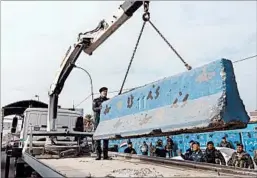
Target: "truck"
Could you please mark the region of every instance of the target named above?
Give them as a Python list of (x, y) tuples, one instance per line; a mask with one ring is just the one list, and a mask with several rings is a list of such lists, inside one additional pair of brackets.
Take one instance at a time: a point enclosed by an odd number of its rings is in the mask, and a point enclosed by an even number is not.
[[(77, 60), (82, 51), (90, 55), (113, 33), (129, 19), (142, 5), (144, 8), (143, 20), (150, 23), (149, 1), (125, 1), (118, 9), (116, 13), (109, 19), (101, 21), (95, 29), (84, 33), (80, 33), (77, 42), (69, 47), (64, 59), (53, 83), (50, 88), (46, 131), (41, 131), (30, 126), (27, 138), (22, 148), (21, 153), (16, 155), (16, 177), (23, 177), (27, 176), (40, 177), (127, 177), (161, 177), (182, 176), (205, 177), (223, 177), (227, 176), (240, 177), (256, 177), (257, 173), (251, 170), (243, 169), (237, 169), (204, 163), (198, 163), (137, 155), (132, 155), (114, 152), (110, 153), (112, 160), (98, 161), (94, 160), (94, 154), (87, 151), (87, 138), (90, 137), (94, 140), (109, 139), (133, 138), (145, 136), (167, 135), (173, 126), (173, 135), (178, 130), (187, 131), (185, 124), (190, 117), (183, 115), (180, 119), (181, 124), (178, 129), (170, 124), (165, 128), (164, 123), (155, 125), (151, 121), (156, 122), (156, 118), (154, 119), (158, 112), (150, 112), (156, 109), (161, 103), (156, 105), (152, 104), (137, 110), (134, 108), (133, 103), (141, 101), (133, 100), (133, 93), (140, 93), (142, 89), (136, 89), (127, 93), (120, 93), (120, 95), (104, 103), (101, 113), (101, 118), (100, 123), (94, 132), (86, 132), (66, 130), (58, 130), (58, 99), (66, 80), (74, 67)], [(230, 103), (234, 97), (240, 110), (243, 111), (242, 102), (237, 92), (237, 88), (233, 89), (235, 82), (230, 83), (233, 79), (233, 71), (225, 69), (232, 69), (229, 65), (229, 61), (222, 60), (215, 65), (200, 69), (193, 70), (189, 73), (181, 74), (187, 76), (194, 75), (198, 71), (204, 70), (198, 79), (201, 85), (192, 84), (191, 90), (195, 87), (200, 90), (203, 89), (207, 98), (203, 99), (200, 91), (194, 96), (194, 100), (201, 99), (207, 103), (209, 94), (206, 85), (210, 84), (208, 78), (215, 76), (211, 86), (215, 86), (214, 91), (215, 96), (209, 99), (213, 106), (219, 105), (214, 109), (211, 108), (203, 109), (197, 106), (196, 111), (206, 111), (200, 116), (206, 121), (201, 124), (201, 120), (195, 123), (191, 123), (191, 128), (195, 128), (199, 126), (211, 128), (212, 130), (227, 129), (227, 126), (245, 127), (249, 119), (243, 114), (244, 117), (229, 117), (230, 111), (226, 105)], [(65, 144), (57, 144), (57, 137), (76, 137), (77, 145), (69, 144), (72, 140), (67, 141)], [(34, 137), (45, 137), (44, 146), (37, 147)], [(148, 85), (148, 89), (153, 87), (156, 95), (163, 90), (154, 85)], [(156, 99), (151, 89), (146, 97), (151, 100)], [(167, 113), (160, 111), (161, 116), (165, 117), (164, 120), (168, 121)], [(190, 80), (182, 80), (182, 84), (190, 86)], [(177, 102), (173, 101), (173, 105), (180, 104), (181, 97)], [(180, 112), (188, 112), (180, 106)], [(189, 65), (182, 60), (186, 67), (190, 70)], [(173, 77), (177, 79), (177, 84), (181, 83), (178, 77)], [(129, 122), (136, 121), (135, 127)], [(227, 117), (220, 117), (223, 113), (227, 114)], [(172, 116), (174, 121), (178, 120), (173, 114)], [(208, 74), (210, 69), (218, 72), (213, 74), (211, 70)], [(107, 116), (107, 114), (112, 112), (115, 110), (113, 114)], [(147, 118), (148, 111), (152, 114)], [(120, 113), (115, 108), (115, 107), (120, 108)], [(8, 155), (14, 155), (11, 150)], [(212, 124), (218, 123), (217, 128)], [(193, 98), (188, 97), (188, 102)], [(212, 116), (209, 112), (214, 111)], [(120, 105), (118, 99), (122, 100)], [(115, 105), (108, 105), (113, 102)], [(139, 118), (142, 114), (144, 118)], [(127, 123), (128, 127), (123, 126)], [(179, 96), (183, 95), (178, 92)], [(121, 128), (125, 129), (124, 133)], [(126, 107), (124, 110), (122, 106)], [(168, 106), (169, 104), (163, 103)]]
[(2, 151), (6, 151), (7, 146), (13, 145), (19, 138), (18, 134), (20, 133), (21, 129), (22, 122), (22, 118), (16, 116), (17, 118), (17, 127), (14, 134), (13, 132), (12, 134), (11, 130), (13, 121), (13, 119), (12, 117), (8, 117), (4, 119), (3, 124), (3, 130), (2, 141), (2, 145), (1, 149)]

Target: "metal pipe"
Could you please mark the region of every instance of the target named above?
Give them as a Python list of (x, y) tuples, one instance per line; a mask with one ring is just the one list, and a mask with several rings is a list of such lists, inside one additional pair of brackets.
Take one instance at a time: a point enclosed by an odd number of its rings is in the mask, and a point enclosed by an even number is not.
[(90, 80), (91, 89), (91, 93), (92, 103), (93, 105), (94, 96), (93, 89), (93, 85), (92, 78), (89, 72), (85, 69), (81, 67), (77, 66), (74, 64), (72, 64), (74, 67), (82, 70), (87, 74)]
[(32, 155), (33, 153), (32, 147), (33, 145), (32, 146), (33, 141), (33, 137), (32, 132), (33, 127), (31, 123), (30, 126), (30, 139), (29, 137), (30, 143), (29, 151)]

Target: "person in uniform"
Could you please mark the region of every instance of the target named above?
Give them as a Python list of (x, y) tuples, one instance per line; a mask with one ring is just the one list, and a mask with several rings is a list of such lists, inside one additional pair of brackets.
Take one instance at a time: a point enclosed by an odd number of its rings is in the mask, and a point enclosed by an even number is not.
[(222, 165), (226, 165), (226, 163), (225, 159), (219, 150), (218, 150), (214, 147), (214, 143), (211, 141), (210, 140), (207, 144), (207, 147), (204, 154), (206, 162), (208, 163), (219, 164), (221, 163)]
[(166, 140), (167, 144), (166, 144), (165, 148), (168, 154), (169, 159), (170, 158), (173, 157), (173, 151), (174, 143), (172, 139), (168, 136), (167, 135)]
[(204, 155), (201, 150), (200, 147), (200, 146), (199, 142), (194, 142), (193, 145), (193, 151), (191, 155), (189, 156), (188, 160), (198, 162), (206, 162)]
[(142, 155), (148, 155), (148, 146), (146, 142), (147, 141), (143, 141), (143, 143), (140, 147), (140, 148)]
[(244, 151), (243, 146), (242, 144), (237, 144), (237, 151), (233, 153), (231, 157), (228, 162), (228, 166), (230, 166), (242, 168), (247, 168), (254, 169), (254, 164), (252, 159), (250, 155)]
[(193, 152), (193, 147), (194, 141), (192, 140), (188, 143), (190, 144), (190, 148), (187, 149), (185, 154), (182, 154), (179, 150), (179, 154), (178, 152), (179, 156), (180, 156), (185, 160), (189, 160), (189, 158)]
[(233, 148), (230, 142), (227, 141), (225, 135), (223, 138), (222, 136), (222, 140), (219, 145), (221, 147), (231, 148), (232, 149)]
[[(107, 97), (108, 88), (107, 87), (103, 87), (99, 89), (100, 95), (100, 97), (94, 99), (93, 102), (93, 107), (95, 122), (95, 129), (96, 129), (100, 121), (100, 112), (102, 108), (102, 103), (105, 101), (110, 100)], [(108, 145), (109, 141), (107, 140), (103, 140), (103, 159), (109, 159), (108, 154)], [(101, 140), (97, 140), (96, 143), (96, 150), (97, 156), (96, 160), (100, 160), (101, 158), (102, 149), (101, 148)]]
[(156, 142), (155, 155), (158, 157), (162, 157), (166, 158), (166, 151), (164, 145), (163, 147), (163, 143), (161, 139), (158, 139), (157, 144)]
[(134, 149), (131, 141), (128, 142), (128, 146), (124, 151), (124, 153), (131, 154), (137, 154), (136, 150)]

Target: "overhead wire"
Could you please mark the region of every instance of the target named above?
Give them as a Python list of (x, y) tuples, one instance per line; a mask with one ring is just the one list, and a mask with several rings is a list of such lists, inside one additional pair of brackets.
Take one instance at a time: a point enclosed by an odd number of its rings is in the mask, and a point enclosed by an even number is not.
[[(82, 104), (83, 103), (90, 98), (92, 94), (91, 94), (87, 96), (83, 99), (83, 100), (73, 107), (75, 107), (75, 108)], [(113, 91), (108, 92), (108, 94), (117, 93), (121, 90), (115, 90)], [(133, 89), (134, 88), (129, 88), (127, 89), (123, 89), (123, 91), (128, 91)], [(97, 95), (99, 93), (94, 93), (94, 95)]]
[(256, 55), (251, 56), (241, 59), (234, 61), (231, 63), (236, 63), (240, 62), (251, 59), (257, 57), (257, 53)]

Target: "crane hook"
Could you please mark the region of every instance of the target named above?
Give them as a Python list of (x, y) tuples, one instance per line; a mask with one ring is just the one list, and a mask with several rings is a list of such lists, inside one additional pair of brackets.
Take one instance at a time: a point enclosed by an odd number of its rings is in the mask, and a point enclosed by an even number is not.
[(149, 1), (145, 1), (143, 2), (144, 8), (144, 13), (142, 17), (145, 22), (150, 20), (149, 6)]

